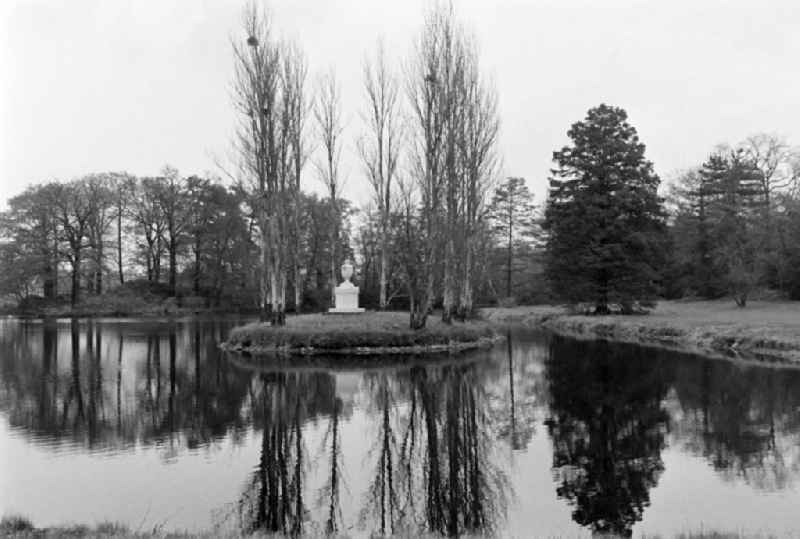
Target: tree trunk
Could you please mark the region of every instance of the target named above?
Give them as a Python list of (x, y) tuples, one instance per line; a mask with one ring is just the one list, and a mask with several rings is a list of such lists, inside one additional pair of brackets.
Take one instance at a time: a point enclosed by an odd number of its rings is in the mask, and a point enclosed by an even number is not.
[(103, 269), (102, 265), (103, 255), (103, 250), (102, 239), (98, 240), (97, 255), (95, 266), (95, 294), (102, 294), (103, 290)]
[(195, 296), (199, 296), (200, 292), (200, 246), (199, 241), (196, 241), (194, 250), (195, 254), (193, 282), (193, 291)]
[(455, 256), (455, 252), (454, 241), (452, 237), (453, 230), (451, 228), (446, 244), (444, 264), (443, 293), (443, 300), (442, 321), (447, 324), (452, 324), (452, 316), (455, 300), (455, 289), (453, 264)]
[(79, 299), (80, 275), (80, 262), (81, 264), (80, 254), (76, 253), (73, 260), (72, 267), (72, 279), (71, 300), (71, 304), (74, 308), (77, 304)]
[(267, 306), (270, 304), (269, 289), (270, 284), (269, 280), (270, 268), (268, 253), (268, 237), (266, 212), (262, 209), (261, 228), (261, 265), (262, 269), (260, 283), (260, 306), (259, 317), (261, 322), (268, 321), (270, 308)]
[(379, 306), (380, 310), (387, 310), (387, 242), (387, 232), (385, 227), (383, 227), (381, 243), (379, 288), (380, 286), (379, 297)]
[(472, 276), (472, 247), (468, 238), (465, 243), (465, 250), (464, 273), (459, 304), (459, 317), (462, 322), (472, 315), (473, 307)]
[(512, 230), (513, 221), (512, 212), (509, 210), (508, 235), (507, 260), (507, 296), (509, 299), (512, 295), (511, 291), (512, 285), (512, 272), (513, 250), (513, 228)]
[(175, 297), (176, 295), (176, 254), (177, 244), (171, 232), (170, 236), (169, 247), (169, 259), (170, 263), (169, 278), (169, 286), (170, 296)]
[[(330, 271), (330, 307), (336, 307), (335, 300), (335, 289), (337, 281), (336, 276), (336, 259), (338, 232), (336, 224), (332, 225), (331, 240), (331, 248)], [(332, 217), (335, 221), (338, 218), (335, 206), (335, 202), (333, 202), (332, 213)]]
[(301, 309), (302, 299), (302, 294), (303, 288), (302, 277), (300, 271), (299, 263), (295, 263), (294, 273), (294, 310), (295, 314), (299, 314)]
[(123, 259), (122, 258), (122, 212), (121, 207), (118, 212), (117, 219), (117, 259), (119, 279), (120, 285), (124, 285)]

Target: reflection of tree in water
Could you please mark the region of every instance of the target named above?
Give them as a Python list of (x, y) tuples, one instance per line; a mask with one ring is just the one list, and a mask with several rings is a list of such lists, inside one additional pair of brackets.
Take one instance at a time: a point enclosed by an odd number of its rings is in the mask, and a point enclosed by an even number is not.
[[(440, 368), (414, 368), (402, 378), (402, 384), (406, 386), (409, 399), (408, 411), (400, 431), (400, 444), (396, 476), (391, 490), (397, 489), (399, 502), (388, 514), (388, 532), (398, 528), (421, 528), (433, 532), (454, 536), (466, 533), (490, 533), (505, 514), (509, 483), (503, 471), (492, 461), (493, 439), (487, 419), (486, 400), (477, 368), (448, 366)], [(386, 429), (379, 429), (381, 438), (386, 436)], [(379, 402), (383, 392), (378, 384)], [(387, 478), (386, 471), (380, 471), (380, 475)]]
[(400, 508), (398, 498), (398, 490), (395, 480), (399, 456), (399, 449), (395, 429), (395, 415), (397, 404), (395, 397), (396, 389), (390, 376), (383, 372), (379, 373), (365, 373), (364, 379), (371, 398), (370, 414), (377, 419), (378, 426), (376, 438), (369, 450), (369, 458), (375, 459), (374, 475), (365, 494), (364, 506), (360, 518), (362, 527), (369, 519), (379, 523), (379, 534), (393, 533), (400, 519)]
[(741, 478), (750, 485), (768, 490), (784, 489), (791, 485), (800, 471), (800, 380), (800, 371), (755, 367), (746, 367), (728, 362), (690, 357), (678, 364), (676, 391), (684, 415), (676, 426), (676, 436), (692, 451), (703, 456), (727, 479)]
[(655, 486), (663, 468), (661, 457), (669, 416), (662, 406), (672, 376), (668, 361), (661, 361), (658, 352), (640, 348), (599, 342), (586, 342), (552, 338), (546, 373), (550, 386), (551, 402), (548, 429), (553, 442), (553, 464), (558, 496), (566, 499), (574, 506), (573, 519), (579, 524), (590, 527), (595, 532), (630, 536), (633, 525), (641, 519), (645, 507), (649, 505), (649, 490)]
[[(509, 330), (504, 347), (505, 368), (507, 379), (504, 387), (497, 388), (504, 393), (495, 397), (498, 401), (490, 410), (492, 423), (497, 426), (497, 434), (500, 439), (507, 440), (513, 450), (524, 450), (534, 435), (536, 427), (537, 408), (544, 406), (546, 402), (546, 385), (541, 368), (544, 358), (538, 361), (534, 356), (542, 354), (542, 344), (538, 341), (530, 341), (513, 334)], [(499, 354), (500, 348), (493, 350)]]
[[(0, 403), (10, 422), (50, 444), (63, 441), (83, 445), (91, 449), (132, 447), (136, 443), (152, 444), (170, 440), (170, 445), (185, 442), (191, 447), (206, 444), (245, 427), (239, 410), (247, 392), (249, 373), (232, 369), (220, 356), (215, 343), (220, 336), (210, 324), (158, 326), (73, 320), (67, 324), (48, 321), (38, 325), (24, 325), (0, 339), (0, 377), (4, 381)], [(143, 371), (135, 377), (123, 377), (123, 369)], [(195, 328), (194, 340), (186, 339), (187, 327)]]
[(333, 418), (338, 417), (331, 404), (335, 398), (335, 385), (332, 377), (327, 374), (285, 373), (269, 373), (260, 375), (251, 394), (253, 420), (256, 427), (262, 429), (260, 457), (258, 465), (239, 502), (239, 513), (242, 530), (248, 533), (260, 530), (293, 535), (302, 535), (305, 522), (308, 518), (303, 492), (307, 458), (302, 429), (303, 424), (310, 418), (321, 413), (331, 412)]

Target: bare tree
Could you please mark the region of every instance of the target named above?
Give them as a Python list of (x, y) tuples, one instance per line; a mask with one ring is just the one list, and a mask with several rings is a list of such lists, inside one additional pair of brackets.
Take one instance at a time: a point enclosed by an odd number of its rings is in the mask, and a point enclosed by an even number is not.
[(156, 196), (164, 218), (169, 266), (169, 291), (171, 296), (175, 296), (177, 292), (177, 255), (185, 234), (192, 223), (194, 201), (190, 188), (190, 182), (180, 176), (177, 169), (168, 165), (163, 168), (159, 187), (156, 191)]
[(410, 135), (411, 173), (415, 181), (420, 200), (419, 234), (422, 236), (418, 268), (407, 267), (407, 273), (419, 273), (419, 278), (408, 278), (409, 296), (411, 301), (410, 326), (414, 329), (424, 328), (434, 297), (435, 267), (441, 232), (442, 193), (444, 186), (443, 162), (444, 152), (445, 118), (443, 109), (442, 50), (448, 34), (452, 32), (452, 13), (434, 9), (426, 17), (421, 35), (416, 42), (414, 52), (406, 71), (406, 90), (410, 104), (412, 118)]
[(134, 199), (129, 212), (136, 229), (140, 231), (145, 241), (143, 247), (146, 265), (148, 282), (156, 282), (160, 281), (161, 261), (164, 248), (163, 239), (166, 226), (166, 222), (158, 198), (158, 192), (161, 184), (157, 178), (144, 178), (136, 184)]
[(763, 220), (761, 224), (761, 231), (763, 235), (761, 252), (768, 267), (774, 270), (778, 288), (783, 289), (789, 268), (785, 266), (788, 243), (784, 228), (776, 225), (776, 218), (779, 212), (779, 195), (790, 193), (796, 177), (793, 162), (798, 157), (798, 151), (787, 143), (786, 139), (776, 134), (759, 133), (749, 137), (738, 146), (746, 157), (758, 171), (761, 194), (763, 201)]
[(268, 16), (252, 3), (244, 12), (243, 27), (247, 36), (245, 44), (232, 40), (235, 68), (234, 89), (234, 105), (240, 117), (235, 144), (238, 151), (245, 190), (250, 194), (250, 203), (257, 217), (261, 251), (260, 308), (262, 321), (268, 319), (274, 325), (285, 325), (287, 274), (290, 262), (289, 241), (291, 234), (291, 207), (299, 181), (297, 162), (291, 167), (293, 150), (299, 151), (300, 166), (302, 166), (302, 151), (292, 133), (303, 123), (297, 119), (303, 107), (294, 107), (299, 102), (294, 94), (302, 87), (285, 74), (305, 72), (303, 55), (291, 52), (291, 47), (275, 37)]
[(299, 313), (302, 300), (303, 285), (301, 271), (301, 261), (302, 239), (300, 218), (301, 202), (301, 174), (308, 156), (305, 137), (305, 124), (309, 108), (309, 103), (306, 95), (307, 61), (302, 51), (295, 45), (289, 44), (285, 52), (283, 66), (285, 83), (290, 89), (287, 93), (286, 110), (290, 120), (289, 127), (289, 140), (292, 180), (294, 184), (292, 190), (293, 197), (292, 204), (292, 257), (294, 276), (294, 301), (295, 313)]
[(364, 87), (367, 99), (367, 109), (363, 116), (367, 133), (358, 142), (358, 150), (373, 190), (373, 196), (378, 212), (380, 232), (379, 287), (379, 306), (383, 311), (387, 306), (388, 255), (389, 245), (389, 227), (393, 203), (393, 181), (396, 175), (401, 142), (399, 100), (399, 85), (396, 77), (387, 67), (383, 44), (379, 42), (374, 60), (365, 59), (363, 70), (364, 74)]
[(740, 146), (747, 158), (751, 160), (761, 173), (761, 186), (767, 209), (769, 209), (775, 193), (789, 187), (792, 179), (791, 162), (796, 151), (787, 143), (785, 138), (774, 134), (759, 133), (748, 137)]
[(92, 210), (88, 224), (88, 232), (90, 245), (92, 249), (92, 276), (88, 284), (90, 289), (100, 295), (103, 290), (103, 276), (105, 260), (105, 238), (114, 220), (114, 215), (111, 210), (114, 202), (114, 196), (112, 188), (112, 177), (108, 174), (93, 174), (85, 178), (86, 194)]
[[(456, 311), (463, 319), (472, 309), (472, 297), (475, 244), (475, 238), (482, 229), (486, 191), (495, 174), (497, 166), (496, 149), (498, 126), (496, 96), (479, 71), (479, 57), (476, 44), (457, 23), (452, 7), (437, 6), (429, 13), (406, 74), (407, 90), (413, 117), (411, 136), (411, 170), (420, 194), (420, 230), (424, 243), (421, 262), (425, 285), (413, 295), (420, 300), (412, 307), (411, 327), (423, 327), (433, 299), (436, 267), (442, 266), (443, 322), (450, 323)], [(444, 253), (440, 261), (438, 253)]]
[(61, 237), (66, 246), (64, 256), (71, 266), (71, 303), (73, 307), (78, 303), (80, 291), (80, 277), (82, 264), (85, 254), (85, 250), (90, 246), (88, 234), (93, 208), (88, 195), (86, 183), (82, 179), (65, 184), (57, 184), (54, 200), (56, 217), (59, 221)]
[(123, 226), (124, 218), (129, 213), (129, 209), (133, 204), (133, 195), (135, 191), (136, 181), (134, 177), (124, 173), (117, 173), (112, 175), (112, 187), (114, 195), (114, 206), (116, 222), (116, 247), (117, 255), (116, 259), (120, 286), (124, 283), (123, 244)]
[(482, 230), (486, 207), (486, 196), (497, 175), (499, 164), (497, 149), (499, 122), (496, 91), (484, 79), (479, 70), (477, 46), (473, 43), (468, 50), (464, 76), (463, 101), (464, 113), (464, 121), (460, 123), (462, 129), (459, 140), (460, 169), (464, 176), (461, 191), (463, 200), (461, 205), (463, 213), (462, 221), (458, 229), (463, 234), (462, 247), (462, 273), (459, 302), (459, 316), (462, 320), (473, 312), (474, 274), (478, 250), (477, 242)]
[(337, 199), (343, 186), (339, 174), (342, 147), (341, 140), (343, 129), (341, 114), (341, 94), (334, 73), (330, 71), (319, 79), (317, 92), (314, 108), (314, 117), (317, 129), (317, 135), (321, 143), (322, 157), (317, 160), (315, 164), (320, 178), (325, 185), (330, 203), (332, 223), (330, 242), (331, 243), (330, 279), (331, 307), (335, 301), (335, 296), (337, 256), (337, 246), (339, 239), (339, 207)]

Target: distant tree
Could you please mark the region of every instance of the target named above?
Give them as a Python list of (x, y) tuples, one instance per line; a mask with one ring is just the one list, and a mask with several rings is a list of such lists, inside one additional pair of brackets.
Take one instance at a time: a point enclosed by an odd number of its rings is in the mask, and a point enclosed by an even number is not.
[(759, 133), (750, 136), (737, 146), (746, 161), (752, 165), (753, 171), (757, 176), (763, 202), (761, 206), (762, 220), (758, 223), (762, 236), (762, 256), (764, 267), (764, 278), (766, 283), (781, 290), (785, 289), (790, 267), (787, 263), (787, 238), (780, 226), (781, 213), (786, 209), (785, 200), (797, 178), (800, 171), (794, 170), (793, 164), (800, 159), (800, 149), (791, 147), (784, 137), (775, 134)]
[(387, 306), (387, 291), (389, 276), (389, 229), (393, 202), (394, 181), (398, 166), (400, 145), (399, 84), (397, 78), (387, 67), (383, 45), (379, 43), (376, 54), (375, 60), (364, 60), (364, 87), (367, 98), (367, 112), (363, 115), (368, 133), (358, 141), (358, 149), (373, 190), (372, 195), (377, 207), (379, 234), (379, 306), (383, 311)]
[(0, 216), (0, 235), (7, 241), (12, 242), (14, 246), (6, 251), (7, 256), (12, 256), (19, 268), (11, 273), (4, 272), (4, 276), (18, 284), (24, 281), (26, 289), (32, 284), (32, 280), (37, 279), (41, 282), (44, 298), (55, 298), (57, 294), (58, 270), (60, 259), (59, 243), (60, 239), (60, 221), (54, 210), (56, 193), (61, 188), (55, 182), (28, 188), (22, 193), (8, 200), (9, 209)]
[(126, 173), (117, 173), (112, 175), (112, 185), (114, 204), (114, 211), (116, 222), (116, 247), (117, 255), (116, 259), (119, 281), (120, 285), (125, 284), (123, 254), (124, 249), (123, 238), (123, 231), (125, 227), (130, 208), (133, 204), (134, 195), (136, 184), (136, 178)]
[(687, 293), (711, 299), (725, 295), (726, 287), (723, 277), (715, 266), (715, 260), (713, 256), (713, 225), (710, 205), (712, 196), (704, 187), (700, 167), (680, 174), (672, 186), (668, 197), (672, 208), (673, 218), (669, 228), (671, 242), (668, 282), (669, 296), (680, 296)]
[(181, 178), (177, 170), (165, 165), (157, 194), (157, 200), (164, 218), (169, 262), (169, 290), (171, 296), (176, 296), (177, 256), (193, 219), (195, 201), (194, 191), (203, 181), (194, 176), (188, 179)]
[(656, 295), (664, 241), (664, 211), (657, 191), (659, 180), (651, 163), (645, 159), (645, 146), (640, 142), (635, 129), (627, 121), (627, 114), (623, 109), (603, 104), (589, 110), (585, 120), (574, 124), (568, 132), (573, 143), (554, 153), (553, 157), (557, 167), (552, 172), (544, 225), (548, 233), (547, 244), (546, 273), (556, 295), (569, 302), (594, 302), (596, 313), (609, 313), (609, 304), (618, 303), (628, 313), (637, 301), (646, 306), (651, 305)]
[(765, 248), (763, 229), (760, 224), (764, 216), (764, 208), (767, 199), (762, 188), (762, 176), (755, 164), (742, 150), (729, 150), (725, 149), (711, 155), (700, 171), (702, 196), (707, 199), (707, 211), (711, 226), (712, 264), (718, 274), (724, 276), (726, 286), (738, 306), (745, 307), (750, 290), (761, 280), (763, 272), (763, 255)]
[(159, 282), (164, 245), (163, 241), (166, 222), (159, 200), (160, 181), (156, 178), (143, 178), (136, 184), (133, 202), (129, 211), (138, 237), (144, 238), (144, 243), (139, 244), (140, 249), (144, 254), (148, 282)]
[(81, 272), (87, 249), (91, 246), (89, 235), (90, 224), (95, 208), (89, 193), (87, 182), (82, 179), (65, 184), (55, 184), (53, 201), (56, 218), (59, 222), (60, 237), (64, 245), (64, 257), (69, 263), (71, 267), (71, 303), (73, 307), (78, 303), (80, 295), (80, 282)]
[(104, 173), (88, 175), (85, 180), (86, 186), (86, 195), (91, 206), (91, 212), (88, 229), (92, 263), (91, 274), (87, 282), (89, 290), (99, 294), (103, 293), (103, 276), (105, 269), (106, 250), (105, 252), (106, 237), (116, 216), (112, 210), (115, 197), (111, 174)]
[(537, 227), (533, 197), (525, 183), (524, 178), (510, 177), (495, 189), (488, 211), (495, 233), (505, 243), (506, 261), (506, 297), (512, 297), (512, 275), (514, 268), (514, 244), (521, 239), (532, 239), (536, 234)]
[(336, 216), (340, 213), (338, 200), (342, 187), (342, 180), (340, 176), (340, 167), (342, 147), (341, 137), (343, 130), (341, 111), (341, 92), (332, 70), (319, 79), (316, 99), (313, 112), (317, 130), (317, 136), (321, 144), (322, 157), (315, 162), (319, 176), (326, 189), (329, 198), (330, 210), (333, 225), (329, 232), (331, 250), (329, 283), (330, 291), (330, 306), (335, 304), (335, 288), (337, 284), (337, 268), (339, 260), (336, 249), (340, 233)]

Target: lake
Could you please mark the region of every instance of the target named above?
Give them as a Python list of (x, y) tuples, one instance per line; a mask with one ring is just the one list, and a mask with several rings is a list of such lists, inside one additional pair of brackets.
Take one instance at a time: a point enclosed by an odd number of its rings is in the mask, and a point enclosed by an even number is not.
[(118, 521), (135, 530), (273, 530), (314, 534), (332, 531), (356, 537), (384, 533), (492, 534), (505, 537), (556, 536), (582, 537), (602, 532), (636, 536), (709, 530), (782, 534), (800, 534), (800, 369), (742, 364), (626, 345), (571, 340), (529, 330), (510, 330), (507, 343), (456, 358), (402, 359), (364, 366), (352, 361), (335, 370), (336, 358), (260, 363), (219, 352), (217, 344), (239, 320), (118, 320), (0, 321), (0, 514), (23, 514), (37, 526)]

